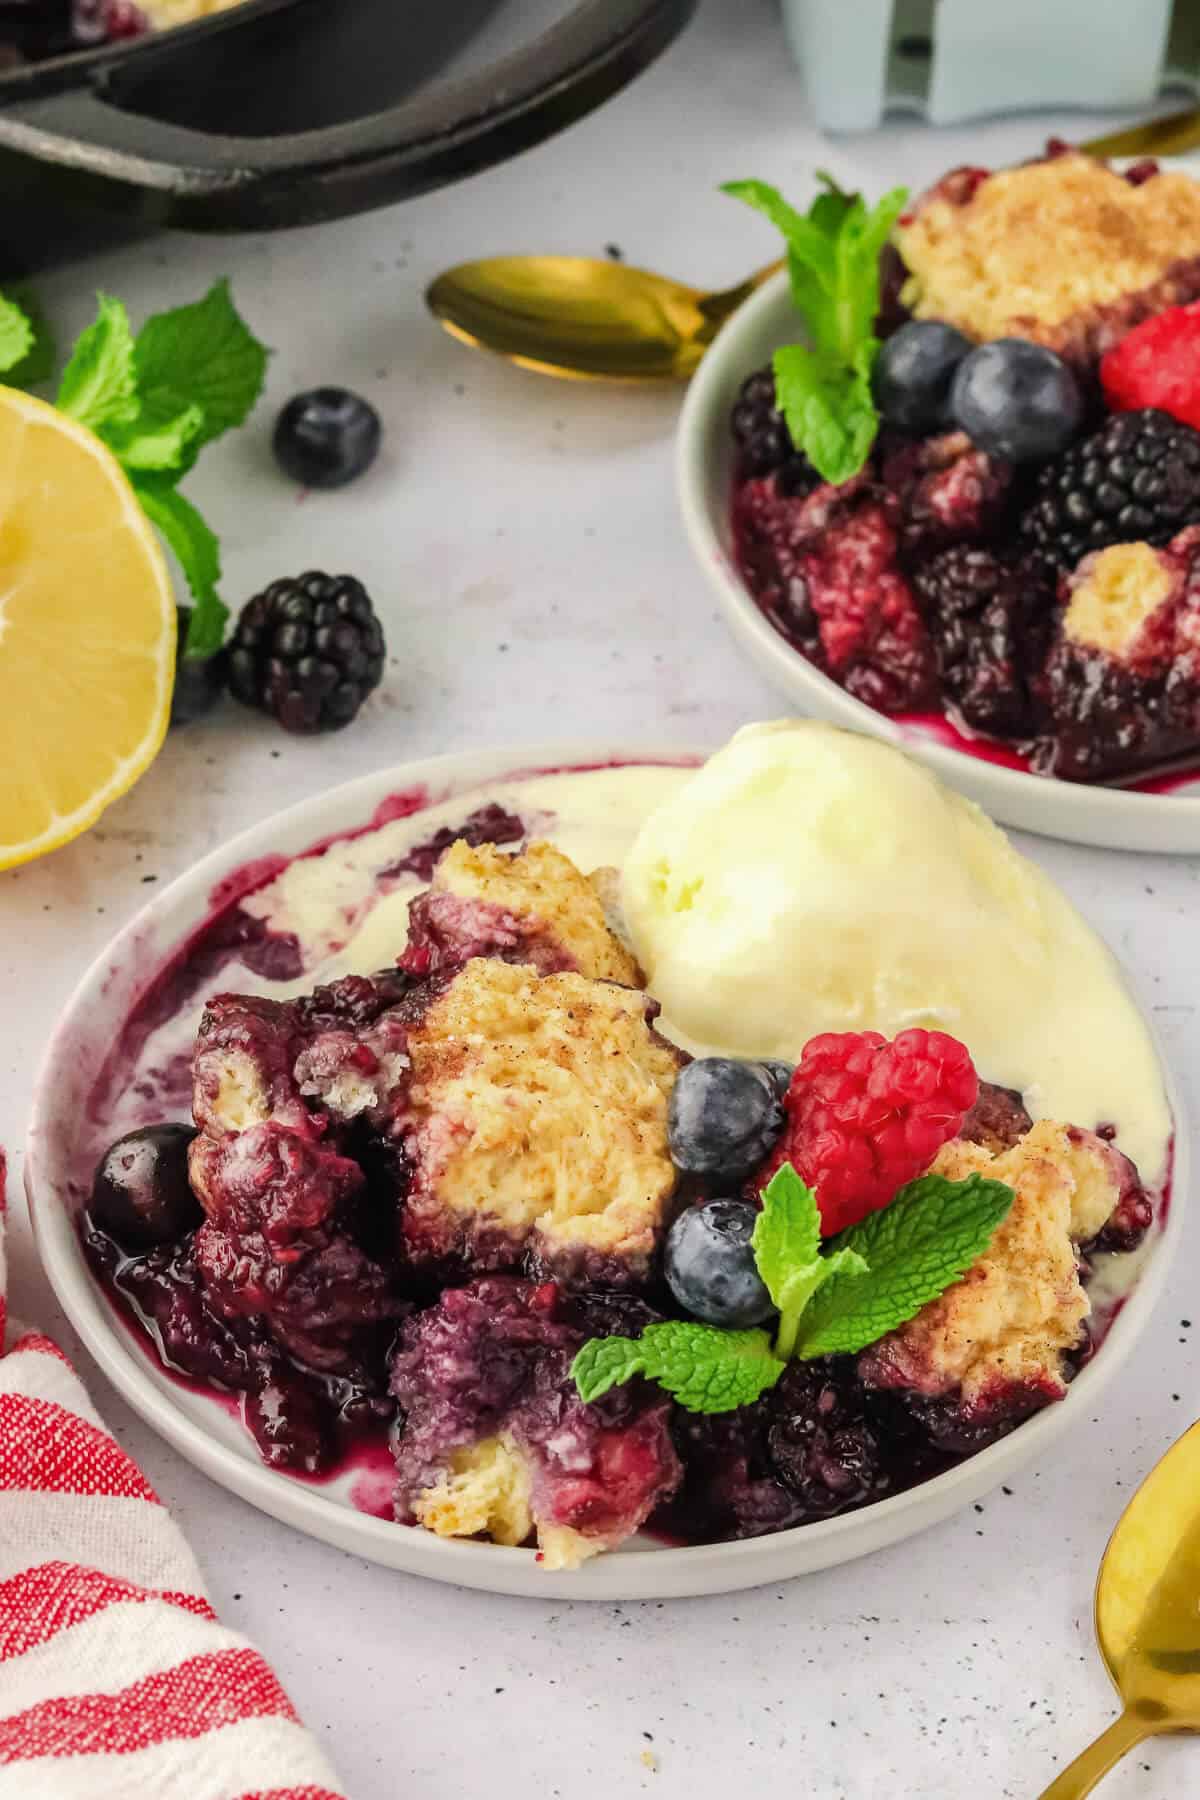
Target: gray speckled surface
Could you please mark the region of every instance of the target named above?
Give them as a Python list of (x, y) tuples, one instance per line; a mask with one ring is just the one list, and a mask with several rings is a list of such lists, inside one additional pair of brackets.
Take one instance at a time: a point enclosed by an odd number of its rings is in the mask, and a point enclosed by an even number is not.
[[(779, 705), (737, 657), (690, 562), (674, 512), (669, 456), (679, 396), (549, 384), (467, 354), (423, 316), (421, 287), (443, 265), (492, 249), (622, 250), (628, 257), (719, 284), (774, 254), (763, 226), (712, 191), (720, 178), (756, 173), (798, 186), (822, 163), (874, 190), (902, 175), (918, 185), (952, 162), (1018, 156), (1067, 120), (1039, 118), (941, 134), (905, 126), (831, 145), (808, 127), (771, 7), (708, 0), (691, 34), (625, 96), (559, 140), (463, 187), (372, 217), (270, 240), (159, 239), (48, 281), (46, 295), (65, 328), (83, 320), (96, 285), (127, 296), (136, 313), (189, 298), (224, 269), (260, 332), (275, 344), (270, 401), (322, 378), (360, 387), (384, 412), (388, 451), (370, 478), (341, 496), (300, 499), (276, 477), (268, 452), (270, 404), (249, 430), (210, 453), (193, 486), (223, 532), (230, 598), (305, 566), (350, 567), (370, 585), (386, 621), (392, 655), (385, 688), (362, 721), (332, 741), (295, 742), (231, 709), (171, 740), (151, 773), (87, 837), (39, 864), (0, 877), (0, 1138), (12, 1156), (12, 1304), (76, 1347), (37, 1270), (20, 1197), (20, 1150), (35, 1059), (76, 976), (147, 893), (244, 824), (353, 774), (427, 752), (569, 735), (711, 743)], [(1091, 1580), (1108, 1531), (1140, 1475), (1200, 1409), (1195, 1220), (1155, 1323), (1115, 1386), (1103, 1418), (1082, 1417), (1044, 1463), (938, 1531), (857, 1564), (775, 1589), (710, 1601), (585, 1608), (464, 1594), (378, 1571), (272, 1524), (191, 1471), (140, 1425), (81, 1356), (100, 1405), (189, 1532), (223, 1613), (258, 1638), (359, 1800), (538, 1792), (594, 1800), (643, 1794), (702, 1800), (781, 1789), (818, 1800), (1028, 1800), (1112, 1713), (1112, 1695), (1090, 1644)], [(1200, 870), (1195, 862), (1110, 855), (1028, 841), (1136, 972), (1194, 1105), (1200, 1097)], [(1133, 1757), (1103, 1790), (1106, 1800), (1162, 1800), (1200, 1789), (1200, 1746), (1162, 1742)]]

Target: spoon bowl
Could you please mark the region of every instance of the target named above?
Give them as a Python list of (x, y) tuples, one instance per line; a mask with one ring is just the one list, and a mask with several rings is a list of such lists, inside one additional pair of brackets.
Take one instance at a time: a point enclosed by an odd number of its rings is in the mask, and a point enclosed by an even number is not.
[(729, 290), (706, 292), (650, 271), (599, 259), (548, 255), (493, 257), (461, 264), (440, 274), (425, 293), (428, 306), (447, 331), (467, 344), (494, 352), (523, 367), (568, 379), (634, 381), (687, 381), (723, 321), (781, 265), (775, 262)]
[(1098, 1576), (1095, 1603), (1096, 1634), (1102, 1656), (1124, 1705), (1121, 1715), (1046, 1790), (1041, 1800), (1081, 1800), (1124, 1754), (1147, 1736), (1163, 1733), (1200, 1731), (1200, 1426), (1198, 1422), (1166, 1453), (1138, 1489), (1112, 1533)]

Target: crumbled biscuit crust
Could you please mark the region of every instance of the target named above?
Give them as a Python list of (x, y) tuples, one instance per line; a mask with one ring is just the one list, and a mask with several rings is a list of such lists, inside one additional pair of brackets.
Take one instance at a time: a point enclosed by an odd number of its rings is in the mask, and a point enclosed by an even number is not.
[(1015, 1190), (1013, 1206), (985, 1252), (962, 1279), (863, 1355), (859, 1368), (870, 1383), (938, 1396), (959, 1388), (967, 1405), (1004, 1387), (1039, 1389), (1059, 1396), (1065, 1389), (1065, 1354), (1077, 1347), (1090, 1306), (1079, 1277), (1077, 1244), (1094, 1237), (1121, 1197), (1120, 1174), (1108, 1146), (1096, 1137), (1053, 1121), (1040, 1121), (1015, 1146), (997, 1155), (981, 1145), (958, 1139), (942, 1147), (931, 1170), (956, 1181), (977, 1172), (1007, 1183)]
[(643, 993), (569, 973), (540, 977), (526, 967), (476, 958), (455, 977), (408, 1036), (411, 1075), (399, 1124), (414, 1177), (406, 1204), (405, 1230), (414, 1248), (444, 1255), (461, 1250), (478, 1258), (493, 1237), (506, 1249), (509, 1264), (525, 1245), (550, 1268), (583, 1252), (597, 1252), (643, 1272), (667, 1218), (677, 1179), (667, 1145), (667, 1108), (680, 1057), (649, 1027)]
[(936, 191), (896, 233), (897, 248), (910, 273), (901, 301), (918, 317), (943, 319), (980, 341), (1011, 335), (1029, 336), (1067, 355), (1100, 353), (1115, 326), (1117, 337), (1151, 312), (1194, 297), (1199, 290), (1200, 231), (1200, 184), (1183, 174), (1166, 171), (1135, 187), (1094, 158), (1073, 153), (991, 174), (962, 205)]
[(609, 929), (601, 901), (594, 887), (565, 855), (547, 842), (536, 841), (514, 856), (491, 845), (472, 846), (460, 839), (445, 852), (435, 870), (431, 891), (452, 893), (457, 898), (482, 901), (518, 918), (535, 918), (567, 953), (576, 969), (586, 976), (637, 987), (641, 974), (634, 959)]

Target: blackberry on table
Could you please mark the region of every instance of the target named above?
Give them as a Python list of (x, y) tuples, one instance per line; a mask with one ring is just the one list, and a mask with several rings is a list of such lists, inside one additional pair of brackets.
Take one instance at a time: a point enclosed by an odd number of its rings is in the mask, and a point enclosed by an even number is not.
[(364, 586), (353, 577), (312, 571), (293, 579), (278, 579), (243, 607), (229, 646), (229, 686), (238, 701), (273, 715), (288, 731), (308, 733), (337, 729), (348, 723), (381, 680), (386, 652), (383, 632)]
[(782, 491), (790, 495), (808, 494), (819, 485), (821, 478), (803, 453), (796, 450), (783, 415), (776, 405), (774, 376), (769, 366), (752, 373), (743, 383), (731, 415), (731, 430), (739, 451), (739, 474), (744, 478), (776, 474)]
[(1087, 553), (1121, 542), (1165, 543), (1184, 526), (1200, 519), (1200, 433), (1154, 408), (1113, 415), (1098, 432), (1070, 448), (1041, 471), (1033, 500), (1020, 522), (1020, 536), (1058, 571), (1071, 571)]
[(998, 737), (1030, 736), (1036, 726), (1035, 707), (1028, 680), (1044, 660), (1053, 618), (1053, 584), (1045, 568), (1033, 558), (1010, 562), (981, 546), (953, 545), (933, 556), (916, 571), (913, 582), (937, 656), (945, 700), (954, 706), (970, 728)]

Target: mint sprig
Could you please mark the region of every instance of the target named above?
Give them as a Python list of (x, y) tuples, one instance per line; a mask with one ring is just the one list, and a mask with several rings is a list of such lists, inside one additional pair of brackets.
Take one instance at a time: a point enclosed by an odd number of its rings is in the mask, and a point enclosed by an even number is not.
[(665, 1321), (646, 1327), (639, 1337), (591, 1338), (579, 1351), (571, 1367), (577, 1390), (586, 1403), (639, 1374), (655, 1381), (689, 1411), (721, 1413), (754, 1402), (775, 1383), (792, 1357), (804, 1359), (859, 1351), (905, 1323), (960, 1278), (986, 1249), (1013, 1202), (1013, 1191), (1003, 1184), (974, 1174), (960, 1182), (929, 1174), (905, 1186), (888, 1205), (823, 1245), (816, 1196), (788, 1162), (765, 1188), (752, 1242), (759, 1273), (780, 1315), (774, 1345), (765, 1330), (727, 1330), (693, 1321)]
[(870, 1268), (869, 1280), (839, 1269), (813, 1298), (800, 1323), (797, 1354), (807, 1357), (858, 1351), (908, 1320), (962, 1276), (985, 1249), (1013, 1203), (1013, 1190), (1001, 1182), (973, 1174), (959, 1182), (929, 1173), (904, 1187), (888, 1206), (868, 1216), (838, 1237), (839, 1254), (856, 1257)]
[(806, 214), (800, 214), (769, 184), (751, 180), (725, 183), (722, 190), (761, 211), (784, 236), (793, 301), (805, 320), (810, 345), (788, 345), (776, 351), (773, 364), (777, 402), (796, 446), (803, 451), (826, 482), (843, 483), (863, 468), (880, 423), (871, 392), (871, 372), (880, 345), (873, 329), (880, 302), (879, 256), (907, 199), (907, 189), (893, 188), (870, 210), (861, 196), (844, 193), (827, 175), (820, 175), (823, 187)]
[(708, 1413), (728, 1411), (753, 1402), (778, 1379), (784, 1365), (773, 1353), (768, 1333), (763, 1330), (725, 1330), (697, 1322), (668, 1321), (647, 1326), (638, 1339), (615, 1337), (588, 1340), (575, 1358), (571, 1371), (582, 1398), (589, 1402), (640, 1373), (654, 1380), (690, 1411)]
[[(166, 539), (188, 584), (193, 602), (184, 654), (204, 657), (220, 649), (229, 613), (218, 590), (221, 570), (218, 539), (191, 501), (177, 490), (204, 446), (244, 421), (262, 393), (268, 354), (233, 306), (228, 281), (220, 280), (200, 301), (151, 316), (134, 336), (124, 304), (109, 295), (99, 294), (97, 318), (80, 334), (60, 378), (55, 404), (106, 442), (127, 473), (145, 513)], [(52, 341), (35, 307), (23, 296), (0, 297), (0, 372), (10, 383), (28, 385), (49, 378), (53, 358)]]
[(763, 1204), (751, 1239), (758, 1271), (780, 1316), (775, 1349), (783, 1360), (795, 1354), (801, 1319), (820, 1288), (837, 1276), (851, 1281), (868, 1273), (868, 1260), (854, 1248), (840, 1247), (821, 1254), (821, 1219), (815, 1193), (804, 1183), (789, 1162), (776, 1173), (762, 1195)]

